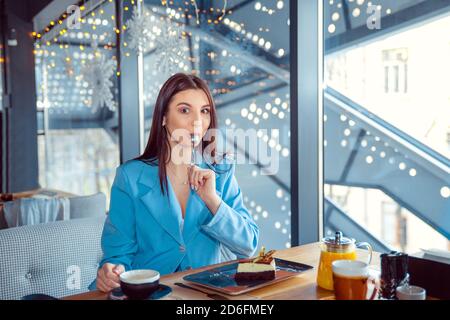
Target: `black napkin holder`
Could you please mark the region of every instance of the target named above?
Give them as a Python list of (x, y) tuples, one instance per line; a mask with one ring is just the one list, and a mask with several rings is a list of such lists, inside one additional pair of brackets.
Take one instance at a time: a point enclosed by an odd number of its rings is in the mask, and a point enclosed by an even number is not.
[(432, 256), (425, 253), (418, 253), (409, 256), (408, 263), (408, 270), (410, 278), (410, 284), (424, 288), (427, 292), (427, 296), (434, 298), (449, 300), (450, 298), (450, 260), (448, 259)]

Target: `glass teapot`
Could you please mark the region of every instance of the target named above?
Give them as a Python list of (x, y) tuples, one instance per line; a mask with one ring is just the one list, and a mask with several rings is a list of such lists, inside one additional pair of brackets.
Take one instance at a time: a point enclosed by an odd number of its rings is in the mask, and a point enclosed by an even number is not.
[(333, 285), (332, 262), (336, 260), (356, 260), (357, 256), (356, 253), (356, 248), (361, 248), (366, 247), (369, 252), (367, 264), (370, 264), (372, 257), (372, 248), (370, 244), (366, 242), (362, 242), (356, 243), (355, 239), (345, 238), (341, 231), (336, 232), (334, 237), (327, 237), (323, 238), (320, 244), (321, 252), (317, 278), (317, 284), (321, 287), (328, 290), (333, 290)]

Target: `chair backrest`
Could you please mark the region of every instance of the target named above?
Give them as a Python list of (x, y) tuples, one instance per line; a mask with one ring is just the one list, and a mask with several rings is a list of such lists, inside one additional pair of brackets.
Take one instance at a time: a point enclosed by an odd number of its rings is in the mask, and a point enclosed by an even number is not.
[(105, 217), (106, 213), (106, 197), (104, 193), (100, 192), (95, 194), (86, 196), (75, 196), (69, 198), (70, 202), (70, 218), (73, 219), (83, 218), (98, 217)]
[(20, 299), (26, 295), (38, 293), (46, 294), (56, 297), (66, 296), (88, 291), (88, 286), (96, 277), (97, 270), (102, 254), (100, 241), (105, 217), (92, 218), (78, 219), (5, 229), (0, 231), (0, 299)]

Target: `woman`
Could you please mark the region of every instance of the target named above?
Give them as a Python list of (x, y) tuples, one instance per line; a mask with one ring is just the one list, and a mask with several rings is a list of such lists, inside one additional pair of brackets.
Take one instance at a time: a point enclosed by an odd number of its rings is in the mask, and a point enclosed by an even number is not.
[[(207, 130), (216, 129), (217, 123), (214, 102), (206, 83), (198, 77), (179, 73), (168, 79), (159, 92), (155, 107), (149, 140), (144, 152), (141, 156), (118, 167), (111, 191), (110, 211), (106, 220), (101, 241), (104, 256), (97, 274), (96, 287), (103, 292), (107, 292), (119, 286), (119, 273), (133, 269), (153, 269), (159, 271), (161, 275), (222, 262), (221, 251), (230, 251), (241, 258), (254, 255), (258, 245), (259, 229), (243, 204), (241, 191), (234, 176), (234, 165), (212, 162), (206, 159), (217, 159), (214, 140), (207, 138)], [(208, 150), (210, 154), (201, 154), (201, 160), (195, 165), (191, 164), (192, 147)]]

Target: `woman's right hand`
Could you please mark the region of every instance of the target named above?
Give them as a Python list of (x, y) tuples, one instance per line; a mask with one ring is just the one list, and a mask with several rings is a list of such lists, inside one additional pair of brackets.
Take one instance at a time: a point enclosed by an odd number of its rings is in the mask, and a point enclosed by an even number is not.
[(103, 292), (108, 292), (116, 288), (120, 287), (119, 275), (125, 271), (124, 265), (115, 265), (110, 263), (106, 263), (98, 270), (97, 275), (96, 283), (97, 289)]

